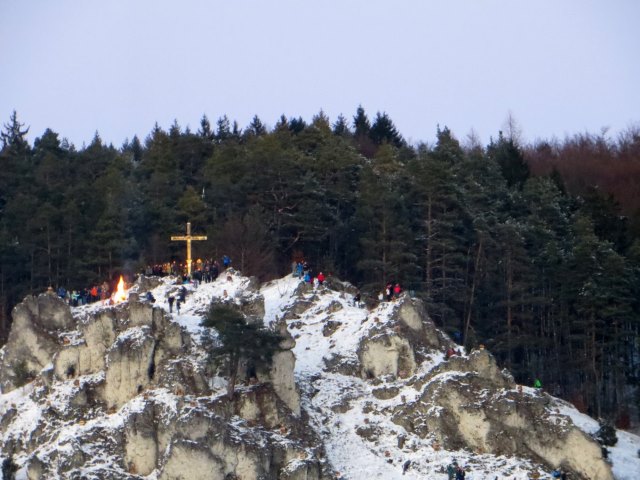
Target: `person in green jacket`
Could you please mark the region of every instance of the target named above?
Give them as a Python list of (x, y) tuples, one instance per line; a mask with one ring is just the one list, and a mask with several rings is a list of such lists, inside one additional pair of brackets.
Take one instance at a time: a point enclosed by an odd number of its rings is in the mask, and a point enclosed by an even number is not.
[(454, 480), (457, 466), (457, 462), (454, 461), (453, 463), (449, 464), (446, 471), (448, 476), (448, 480)]
[(537, 389), (541, 389), (542, 387), (541, 381), (537, 378), (535, 378), (534, 382), (533, 387)]

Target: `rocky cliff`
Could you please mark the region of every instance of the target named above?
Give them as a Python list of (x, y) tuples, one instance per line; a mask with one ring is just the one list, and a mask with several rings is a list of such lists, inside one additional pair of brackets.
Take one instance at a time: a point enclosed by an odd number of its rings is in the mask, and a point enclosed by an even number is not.
[[(603, 459), (600, 446), (571, 421), (571, 408), (542, 392), (516, 385), (509, 374), (500, 370), (489, 352), (482, 350), (445, 360), (443, 351), (454, 344), (434, 326), (420, 302), (406, 297), (369, 310), (352, 305), (353, 288), (335, 280), (315, 290), (290, 277), (261, 286), (237, 273), (228, 271), (214, 283), (187, 287), (189, 293), (180, 313), (168, 311), (167, 294), (180, 288), (170, 279), (142, 279), (130, 291), (129, 300), (119, 305), (94, 305), (70, 308), (51, 293), (25, 299), (13, 312), (14, 325), (0, 358), (0, 457), (14, 461), (20, 478), (108, 479), (242, 479), (417, 478), (445, 478), (444, 469), (454, 458), (469, 471), (467, 478), (538, 478), (561, 466), (577, 479), (614, 479), (610, 465)], [(249, 381), (242, 370), (233, 400), (226, 397), (226, 379), (207, 360), (208, 337), (199, 322), (213, 301), (233, 303), (252, 322), (261, 322), (280, 331), (284, 338), (270, 368)], [(147, 289), (159, 300), (153, 304), (138, 300)]]

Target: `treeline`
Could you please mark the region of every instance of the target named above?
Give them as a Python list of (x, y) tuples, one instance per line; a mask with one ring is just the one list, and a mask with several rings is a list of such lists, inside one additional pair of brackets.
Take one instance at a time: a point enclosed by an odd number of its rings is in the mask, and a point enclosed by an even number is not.
[[(222, 116), (213, 128), (204, 116), (196, 133), (174, 124), (166, 131), (156, 125), (143, 144), (137, 137), (118, 148), (103, 143), (97, 133), (91, 144), (79, 150), (49, 129), (29, 145), (25, 129), (14, 114), (3, 130), (0, 157), (0, 291), (2, 335), (7, 335), (10, 309), (26, 294), (54, 287), (78, 288), (153, 264), (183, 257), (184, 245), (168, 241), (171, 235), (183, 234), (185, 222), (191, 221), (194, 234), (206, 234), (210, 240), (194, 244), (195, 255), (205, 259), (230, 254), (237, 269), (265, 280), (288, 273), (292, 260), (306, 259), (314, 268), (349, 280), (374, 297), (389, 280), (423, 298), (434, 321), (470, 348), (484, 343), (525, 385), (538, 376), (550, 392), (568, 398), (591, 413), (626, 422), (633, 398), (628, 394), (639, 381), (640, 248), (633, 211), (636, 191), (625, 196), (627, 217), (621, 216), (621, 207), (593, 172), (616, 170), (621, 180), (639, 183), (640, 136), (631, 132), (616, 142), (588, 136), (523, 146), (513, 137), (499, 133), (486, 148), (473, 143), (463, 148), (448, 128), (438, 128), (435, 144), (408, 145), (387, 115), (378, 113), (371, 121), (361, 107), (351, 121), (341, 116), (333, 123), (321, 112), (310, 121), (282, 116), (271, 130), (256, 116), (245, 130)], [(590, 170), (583, 170), (580, 158), (588, 159)]]

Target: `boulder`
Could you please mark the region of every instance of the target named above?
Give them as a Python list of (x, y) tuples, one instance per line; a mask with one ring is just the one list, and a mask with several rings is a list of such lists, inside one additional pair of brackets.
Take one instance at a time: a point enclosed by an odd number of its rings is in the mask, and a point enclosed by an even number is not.
[(416, 368), (416, 363), (413, 348), (407, 339), (395, 334), (389, 333), (382, 333), (362, 339), (358, 350), (358, 356), (361, 368), (360, 373), (363, 378), (377, 378), (386, 375), (391, 375), (395, 377), (407, 377), (412, 375)]

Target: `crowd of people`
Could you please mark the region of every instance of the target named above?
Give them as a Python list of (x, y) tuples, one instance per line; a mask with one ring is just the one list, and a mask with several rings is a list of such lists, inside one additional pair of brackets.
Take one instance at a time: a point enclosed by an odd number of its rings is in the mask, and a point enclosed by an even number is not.
[[(222, 264), (216, 260), (197, 260), (192, 264), (193, 268), (190, 278), (187, 274), (187, 267), (185, 263), (180, 263), (176, 261), (146, 266), (142, 273), (147, 276), (176, 276), (181, 277), (181, 283), (193, 282), (198, 283), (208, 283), (216, 280), (221, 270), (230, 267), (231, 261), (230, 256), (224, 255), (222, 259)], [(78, 289), (67, 289), (63, 286), (59, 286), (55, 291), (52, 286), (47, 289), (48, 292), (57, 295), (71, 306), (76, 307), (86, 305), (100, 301), (104, 303), (109, 302), (116, 287), (105, 281), (89, 287)], [(175, 305), (178, 310), (181, 302), (179, 298)], [(147, 300), (154, 302), (156, 300), (146, 296)], [(172, 302), (169, 307), (172, 311)]]
[[(56, 291), (57, 296), (66, 301), (70, 305), (75, 307), (97, 302), (100, 301), (105, 302), (110, 299), (112, 291), (108, 282), (105, 281), (101, 284), (97, 284), (86, 288), (75, 290), (68, 290), (61, 286)], [(49, 292), (53, 292), (53, 288), (49, 286)]]
[(316, 286), (323, 285), (326, 279), (325, 275), (320, 271), (315, 277), (307, 261), (294, 261), (292, 264), (292, 275), (303, 280), (307, 283)]
[[(216, 280), (221, 270), (228, 268), (231, 264), (231, 259), (226, 254), (222, 259), (222, 267), (218, 260), (210, 259), (204, 260), (198, 259), (192, 263), (191, 280), (201, 283), (208, 283)], [(145, 268), (144, 273), (147, 276), (182, 276), (184, 280), (188, 280), (186, 264), (174, 261), (161, 264), (149, 265)]]
[(395, 299), (399, 298), (402, 292), (402, 289), (399, 283), (394, 284), (388, 282), (383, 293), (382, 290), (378, 295), (378, 300), (383, 302), (386, 298), (386, 301), (391, 301)]

